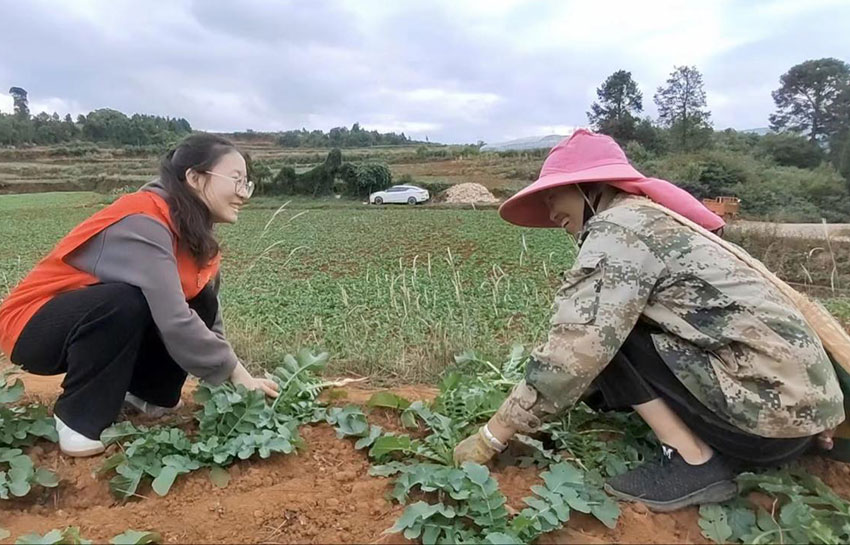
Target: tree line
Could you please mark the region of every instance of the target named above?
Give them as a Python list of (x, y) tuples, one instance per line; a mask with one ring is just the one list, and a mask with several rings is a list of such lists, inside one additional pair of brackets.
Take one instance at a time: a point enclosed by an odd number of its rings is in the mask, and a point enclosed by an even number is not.
[(14, 109), (12, 114), (0, 113), (0, 145), (15, 146), (28, 144), (47, 145), (79, 141), (84, 141), (102, 144), (140, 146), (168, 144), (191, 132), (192, 128), (187, 119), (138, 114), (128, 116), (121, 112), (107, 108), (95, 110), (86, 115), (81, 114), (74, 120), (69, 113), (62, 118), (56, 113), (50, 114), (42, 112), (34, 116), (30, 114), (27, 91), (19, 87), (12, 87), (9, 92), (13, 99)]
[[(771, 93), (777, 110), (769, 117), (770, 129), (775, 133), (767, 136), (767, 144), (790, 166), (810, 168), (827, 159), (846, 179), (850, 181), (850, 64), (838, 59), (824, 58), (804, 62), (794, 66), (780, 77), (780, 86)], [(663, 86), (658, 87), (653, 97), (659, 114), (656, 120), (641, 116), (643, 109), (643, 96), (629, 71), (619, 70), (610, 75), (597, 90), (597, 99), (587, 112), (588, 120), (597, 131), (610, 135), (626, 146), (631, 142), (652, 153), (679, 152), (695, 152), (712, 146), (712, 116), (707, 104), (702, 73), (694, 66), (680, 66), (675, 68)]]
[(390, 145), (409, 145), (419, 143), (407, 137), (404, 133), (381, 133), (375, 130), (364, 130), (359, 123), (354, 123), (351, 128), (345, 127), (336, 127), (331, 129), (326, 133), (320, 130), (307, 131), (306, 129), (285, 131), (277, 133), (277, 143), (283, 147), (298, 148), (343, 148), (366, 147)]
[(328, 132), (319, 129), (311, 130), (303, 129), (272, 132), (262, 132), (250, 130), (242, 132), (229, 133), (233, 138), (241, 141), (262, 140), (272, 140), (282, 147), (291, 148), (355, 148), (379, 146), (398, 146), (424, 143), (407, 137), (404, 132), (398, 133), (392, 132), (384, 133), (374, 130), (363, 129), (360, 124), (356, 122), (350, 128), (343, 126), (331, 128)]
[[(83, 141), (106, 144), (140, 146), (169, 144), (192, 131), (191, 125), (186, 119), (137, 114), (128, 116), (118, 111), (106, 108), (94, 110), (87, 115), (78, 115), (75, 121), (69, 113), (62, 117), (56, 113), (50, 114), (42, 112), (34, 116), (30, 114), (27, 91), (19, 87), (11, 87), (8, 93), (13, 97), (14, 111), (11, 115), (0, 112), (0, 145), (10, 146), (31, 144), (46, 145)], [(364, 130), (358, 122), (349, 127), (335, 127), (327, 131), (302, 129), (270, 133), (251, 131), (232, 133), (232, 137), (245, 141), (273, 138), (279, 146), (294, 148), (344, 148), (409, 145), (423, 143), (407, 137), (404, 133), (382, 133), (375, 130)]]
[(619, 70), (608, 77), (597, 90), (597, 99), (586, 114), (594, 129), (614, 137), (624, 148), (629, 158), (644, 174), (673, 181), (699, 198), (727, 195), (741, 198), (744, 211), (751, 216), (787, 221), (817, 221), (823, 218), (833, 222), (847, 222), (850, 218), (850, 65), (834, 57), (804, 61), (792, 67), (779, 78), (779, 86), (771, 93), (776, 109), (768, 118), (770, 131), (764, 134), (731, 130), (713, 131), (701, 72), (692, 66), (675, 67), (664, 85), (658, 87), (653, 96), (658, 112), (656, 120), (643, 115), (643, 95), (629, 71)]

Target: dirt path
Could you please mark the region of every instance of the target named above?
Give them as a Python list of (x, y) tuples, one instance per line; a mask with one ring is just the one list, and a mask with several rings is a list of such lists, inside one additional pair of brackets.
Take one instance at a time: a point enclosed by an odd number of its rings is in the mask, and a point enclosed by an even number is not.
[[(758, 233), (790, 238), (821, 239), (826, 240), (824, 224), (816, 223), (808, 223), (804, 224), (759, 222), (753, 221), (739, 220), (729, 224), (728, 231), (739, 231), (746, 233)], [(827, 224), (825, 229), (832, 241), (850, 242), (850, 224)]]
[[(141, 491), (144, 498), (121, 505), (110, 496), (107, 482), (94, 475), (104, 458), (70, 459), (61, 456), (55, 445), (42, 443), (30, 450), (38, 464), (54, 469), (62, 479), (59, 488), (39, 491), (26, 499), (4, 502), (0, 525), (13, 533), (4, 543), (11, 543), (18, 535), (74, 525), (81, 527), (82, 535), (101, 543), (129, 528), (159, 531), (167, 543), (193, 542), (222, 543), (405, 543), (399, 534), (384, 534), (404, 509), (383, 499), (391, 487), (391, 479), (369, 477), (367, 456), (353, 449), (353, 442), (337, 439), (331, 427), (324, 425), (302, 427), (302, 435), (308, 447), (299, 454), (238, 463), (230, 468), (231, 482), (225, 490), (213, 487), (205, 470), (180, 478), (166, 497), (159, 497), (148, 488)], [(616, 528), (612, 531), (591, 517), (574, 513), (566, 529), (542, 537), (538, 543), (707, 543), (700, 533), (696, 508), (670, 514), (655, 514), (639, 505), (621, 504), (623, 512)], [(522, 509), (522, 498), (530, 494), (530, 487), (538, 482), (538, 471), (532, 468), (497, 467), (493, 473), (513, 508)], [(850, 494), (850, 470), (848, 466), (818, 459), (810, 464), (812, 471), (826, 480), (843, 496)], [(61, 377), (24, 376), (29, 399), (50, 403), (59, 391)], [(364, 387), (347, 387), (330, 394), (335, 403), (363, 403), (376, 390)], [(432, 397), (437, 391), (429, 386), (406, 386), (393, 391), (412, 399)], [(196, 408), (190, 396), (192, 383), (183, 391), (186, 404), (178, 416), (189, 418)], [(371, 421), (385, 426), (396, 416), (375, 410), (370, 415)]]

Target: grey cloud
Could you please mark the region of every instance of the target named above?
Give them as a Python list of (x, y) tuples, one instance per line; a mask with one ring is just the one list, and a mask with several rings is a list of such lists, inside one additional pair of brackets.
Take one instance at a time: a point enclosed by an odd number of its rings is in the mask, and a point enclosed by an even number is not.
[(768, 117), (775, 109), (770, 92), (780, 87), (780, 76), (793, 66), (806, 60), (827, 57), (838, 57), (850, 61), (850, 35), (847, 31), (847, 26), (850, 21), (850, 5), (832, 7), (827, 14), (822, 11), (803, 13), (778, 28), (770, 35), (735, 48), (715, 58), (704, 67), (706, 87), (723, 93), (731, 99), (730, 104), (720, 107), (708, 107), (713, 110), (716, 127), (752, 128), (769, 126)]
[[(520, 4), (503, 17), (459, 15), (442, 3), (391, 4), (385, 9), (374, 4), (321, 2), (235, 2), (185, 0), (173, 3), (104, 3), (103, 17), (87, 18), (67, 13), (68, 5), (27, 2), (1, 4), (6, 31), (0, 37), (0, 50), (15, 52), (0, 59), (0, 81), (27, 88), (34, 103), (41, 97), (60, 97), (86, 108), (111, 107), (124, 111), (187, 117), (196, 128), (215, 130), (319, 128), (355, 123), (421, 127), (413, 135), (448, 142), (491, 141), (527, 135), (534, 126), (583, 125), (596, 87), (611, 73), (621, 68), (632, 71), (644, 94), (644, 108), (652, 113), (652, 94), (673, 66), (660, 67), (650, 58), (638, 58), (628, 45), (603, 41), (594, 45), (570, 42), (526, 47), (513, 34), (545, 19), (568, 34), (575, 21), (559, 21), (556, 6)], [(765, 86), (776, 87), (779, 75), (796, 62), (818, 56), (835, 56), (850, 49), (841, 27), (848, 14), (845, 8), (824, 19), (824, 11), (813, 11), (772, 30), (770, 35), (713, 58), (702, 66), (708, 90), (731, 98), (724, 106), (710, 104), (718, 128), (764, 126), (773, 105)], [(742, 10), (742, 23), (758, 15), (757, 10)]]
[(301, 47), (310, 44), (321, 44), (327, 46), (341, 46), (354, 44), (361, 38), (360, 31), (355, 25), (347, 3), (339, 2), (306, 2), (294, 0), (286, 0), (272, 3), (259, 0), (243, 0), (236, 2), (225, 0), (191, 0), (190, 13), (203, 26), (238, 39), (266, 43), (286, 43)]

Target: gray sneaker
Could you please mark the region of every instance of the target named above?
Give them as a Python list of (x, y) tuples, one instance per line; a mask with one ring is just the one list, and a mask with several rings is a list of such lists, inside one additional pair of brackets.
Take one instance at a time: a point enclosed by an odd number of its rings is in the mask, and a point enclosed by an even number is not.
[(662, 444), (662, 455), (658, 460), (650, 461), (609, 480), (604, 487), (609, 494), (622, 500), (642, 502), (654, 511), (665, 512), (677, 510), (692, 505), (719, 503), (734, 498), (738, 492), (735, 472), (721, 454), (716, 452), (710, 460), (700, 465), (689, 465), (674, 448)]

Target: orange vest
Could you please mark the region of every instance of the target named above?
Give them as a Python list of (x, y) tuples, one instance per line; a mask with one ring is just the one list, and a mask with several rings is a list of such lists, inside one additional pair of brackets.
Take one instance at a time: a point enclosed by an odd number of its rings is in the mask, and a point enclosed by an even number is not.
[(166, 201), (154, 192), (140, 191), (122, 197), (107, 207), (97, 212), (78, 225), (57, 244), (12, 291), (0, 307), (0, 349), (10, 357), (15, 344), (28, 321), (39, 309), (56, 295), (99, 283), (99, 278), (79, 270), (64, 262), (64, 258), (109, 226), (130, 215), (141, 213), (154, 219), (167, 226), (174, 236), (174, 250), (182, 289), (187, 301), (196, 296), (219, 271), (220, 254), (216, 255), (205, 267), (199, 267), (189, 253), (177, 247), (177, 230), (172, 222)]

